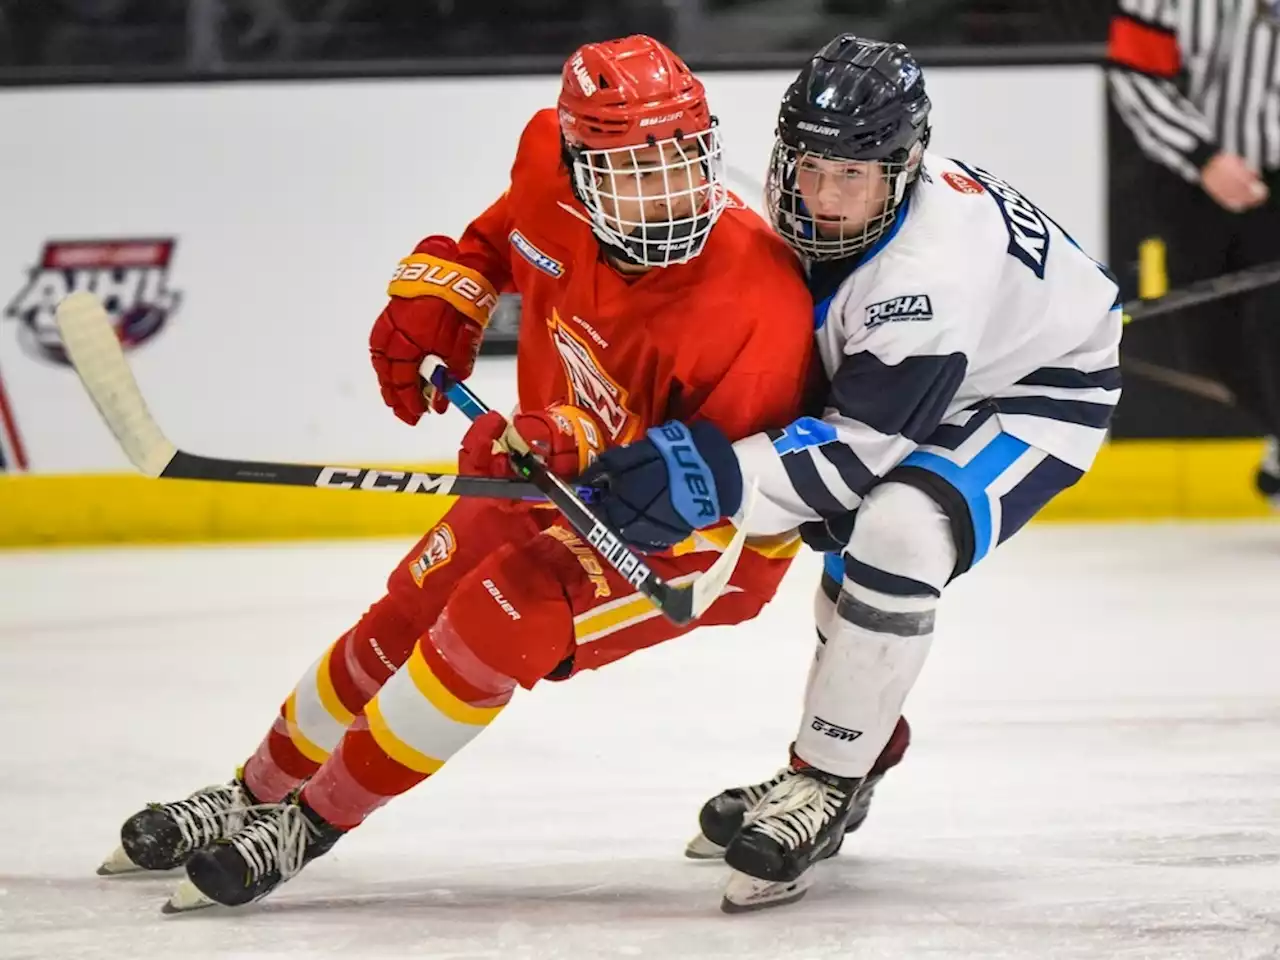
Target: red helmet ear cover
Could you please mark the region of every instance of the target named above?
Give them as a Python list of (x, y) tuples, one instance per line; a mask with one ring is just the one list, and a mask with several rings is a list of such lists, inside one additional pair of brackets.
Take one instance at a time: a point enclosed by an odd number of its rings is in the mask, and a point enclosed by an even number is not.
[(703, 86), (675, 53), (652, 37), (638, 35), (579, 47), (564, 65), (558, 110), (562, 135), (569, 146), (591, 150), (627, 147), (703, 132), (713, 125)]

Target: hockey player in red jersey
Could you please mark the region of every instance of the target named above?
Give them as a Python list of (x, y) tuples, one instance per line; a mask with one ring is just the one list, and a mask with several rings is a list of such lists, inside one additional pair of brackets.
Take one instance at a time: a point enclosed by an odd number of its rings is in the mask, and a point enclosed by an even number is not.
[[(701, 83), (672, 52), (652, 38), (637, 36), (582, 47), (565, 64), (557, 110), (540, 110), (522, 132), (508, 188), (459, 238), (428, 236), (397, 268), (369, 344), (385, 402), (408, 424), (448, 405), (443, 396), (424, 397), (418, 366), (427, 354), (440, 356), (457, 379), (468, 377), (497, 293), (515, 289), (524, 299), (517, 365), (519, 405), (513, 424), (557, 474), (575, 478), (602, 449), (631, 440), (667, 420), (713, 425), (728, 441), (788, 424), (799, 412), (811, 355), (812, 310), (799, 263), (763, 221), (728, 193), (721, 179), (721, 144)], [(187, 876), (171, 904), (176, 909), (213, 902), (236, 906), (264, 896), (387, 801), (430, 776), (502, 711), (516, 687), (565, 677), (683, 634), (594, 553), (552, 507), (461, 499), (391, 572), (386, 593), (306, 670), (262, 742), (232, 781), (172, 803), (152, 805), (125, 821), (119, 848), (101, 872), (186, 866)], [(771, 598), (799, 543), (789, 536), (750, 541), (725, 592), (698, 622), (723, 625), (750, 619)], [(662, 576), (678, 582), (709, 567), (733, 532), (727, 524), (699, 532), (649, 561)], [(511, 468), (499, 444), (505, 419), (493, 412), (474, 422), (458, 457), (461, 472), (505, 475)]]

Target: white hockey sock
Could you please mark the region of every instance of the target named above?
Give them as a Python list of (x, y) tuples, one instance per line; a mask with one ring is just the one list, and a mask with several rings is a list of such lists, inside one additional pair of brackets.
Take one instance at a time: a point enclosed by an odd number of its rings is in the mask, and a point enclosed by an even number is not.
[(863, 777), (871, 768), (889, 738), (930, 649), (937, 598), (932, 596), (900, 597), (872, 591), (846, 580), (839, 604), (841, 614), (829, 633), (806, 694), (804, 718), (796, 740), (796, 753), (804, 761), (828, 773), (846, 777)]
[(865, 777), (888, 741), (930, 649), (938, 598), (956, 562), (956, 551), (946, 514), (935, 500), (915, 487), (890, 480), (872, 489), (858, 510), (839, 598), (834, 604), (819, 588), (815, 613), (820, 632), (827, 639), (806, 689), (805, 712), (794, 750), (804, 762), (841, 777)]
[(816, 630), (814, 658), (807, 676), (804, 693), (806, 701), (815, 682), (825, 646), (825, 638), (836, 621), (835, 604), (826, 594), (823, 590), (819, 589), (816, 594), (815, 607), (815, 622)]

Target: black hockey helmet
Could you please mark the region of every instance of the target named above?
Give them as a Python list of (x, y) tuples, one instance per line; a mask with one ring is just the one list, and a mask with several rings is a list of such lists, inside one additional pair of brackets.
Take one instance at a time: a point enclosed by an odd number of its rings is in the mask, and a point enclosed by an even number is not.
[[(915, 181), (930, 134), (930, 105), (920, 68), (905, 46), (841, 34), (812, 57), (785, 93), (780, 109), (766, 195), (771, 218), (776, 229), (799, 254), (814, 261), (853, 256), (870, 246), (891, 227), (910, 185)], [(888, 193), (862, 216), (838, 224), (824, 218), (820, 231), (796, 184), (799, 165), (817, 161), (856, 164), (878, 161)]]

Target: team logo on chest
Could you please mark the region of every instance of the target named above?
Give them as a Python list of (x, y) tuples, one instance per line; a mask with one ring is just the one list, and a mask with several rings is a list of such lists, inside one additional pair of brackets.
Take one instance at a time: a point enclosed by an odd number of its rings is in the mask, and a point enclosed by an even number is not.
[(627, 407), (628, 393), (605, 373), (590, 347), (563, 323), (557, 311), (553, 309), (548, 325), (552, 340), (561, 358), (574, 404), (594, 413), (605, 427), (613, 443), (627, 443), (637, 433), (638, 417)]

